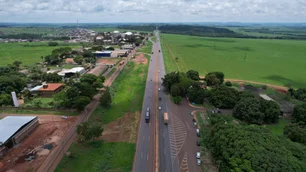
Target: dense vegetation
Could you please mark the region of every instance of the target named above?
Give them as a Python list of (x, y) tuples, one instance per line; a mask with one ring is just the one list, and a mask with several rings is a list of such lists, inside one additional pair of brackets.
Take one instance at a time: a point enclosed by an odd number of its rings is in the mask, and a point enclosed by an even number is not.
[(16, 94), (19, 94), (23, 89), (26, 85), (27, 81), (26, 75), (18, 72), (19, 68), (19, 66), (21, 63), (17, 61), (15, 61), (13, 65), (9, 65), (6, 67), (0, 67), (0, 106), (5, 105), (12, 105), (13, 103), (11, 95), (11, 92), (16, 92)]
[(306, 102), (306, 88), (300, 88), (296, 90), (292, 88), (291, 87), (288, 91), (288, 93), (291, 97), (299, 100), (302, 101)]
[(68, 82), (69, 88), (65, 91), (60, 92), (55, 95), (54, 96), (55, 103), (55, 107), (60, 108), (74, 108), (79, 110), (83, 110), (87, 104), (89, 104), (94, 95), (97, 93), (97, 89), (103, 87), (103, 83), (105, 80), (104, 76), (98, 77), (92, 74), (85, 74), (81, 76), (80, 81), (81, 82), (74, 82), (72, 79), (69, 84)]
[(257, 171), (267, 171), (290, 172), (301, 172), (306, 170), (306, 148), (299, 144), (292, 142), (287, 139), (282, 139), (271, 133), (269, 129), (257, 126), (241, 126), (233, 124), (228, 120), (222, 116), (218, 116), (212, 115), (210, 118), (211, 125), (209, 129), (203, 129), (202, 131), (205, 136), (201, 137), (206, 147), (210, 149), (214, 159), (221, 171), (227, 172), (234, 171), (246, 171), (250, 172)]

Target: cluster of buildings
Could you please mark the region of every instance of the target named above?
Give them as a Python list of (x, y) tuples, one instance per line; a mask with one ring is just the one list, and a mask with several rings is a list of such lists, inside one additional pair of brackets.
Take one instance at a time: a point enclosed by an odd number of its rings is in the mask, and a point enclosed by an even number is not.
[(119, 44), (124, 45), (130, 39), (139, 39), (141, 36), (141, 34), (139, 33), (126, 32), (120, 33), (120, 32), (116, 30), (112, 32), (105, 32), (98, 34), (97, 35), (94, 40), (95, 43), (100, 44), (105, 44), (109, 45), (114, 44)]
[(40, 40), (36, 39), (12, 39), (6, 38), (4, 39), (0, 38), (0, 43), (13, 43), (28, 42), (40, 42)]

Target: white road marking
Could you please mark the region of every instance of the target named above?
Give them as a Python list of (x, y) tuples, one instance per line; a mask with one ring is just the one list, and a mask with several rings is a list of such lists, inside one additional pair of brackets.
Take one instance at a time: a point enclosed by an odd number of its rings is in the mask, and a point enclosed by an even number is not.
[(145, 140), (145, 137), (143, 135), (143, 140)]
[(147, 153), (147, 160), (149, 160), (149, 157)]
[(148, 141), (150, 141), (150, 135), (148, 138)]
[(151, 127), (151, 123), (149, 123), (150, 128)]
[(141, 160), (143, 157), (143, 152), (141, 152)]

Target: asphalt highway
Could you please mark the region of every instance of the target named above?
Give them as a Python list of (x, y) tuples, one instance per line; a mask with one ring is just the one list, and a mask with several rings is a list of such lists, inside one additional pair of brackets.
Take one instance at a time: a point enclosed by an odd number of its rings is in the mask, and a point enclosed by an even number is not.
[[(151, 59), (149, 63), (149, 67), (148, 72), (144, 97), (143, 101), (142, 112), (139, 129), (137, 143), (134, 163), (133, 170), (135, 172), (150, 172), (155, 170), (155, 127), (157, 107), (157, 83), (158, 85), (157, 76), (157, 67), (158, 63), (157, 52), (158, 52), (156, 44), (152, 42), (153, 44), (152, 50), (153, 54), (151, 54)], [(150, 108), (150, 120), (147, 124), (145, 120), (145, 115), (147, 108)]]

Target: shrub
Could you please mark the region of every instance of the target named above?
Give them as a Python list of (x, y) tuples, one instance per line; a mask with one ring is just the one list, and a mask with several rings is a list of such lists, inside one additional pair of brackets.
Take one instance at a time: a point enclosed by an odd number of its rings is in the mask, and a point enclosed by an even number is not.
[(226, 86), (231, 87), (232, 85), (232, 83), (230, 81), (226, 81), (225, 84)]

